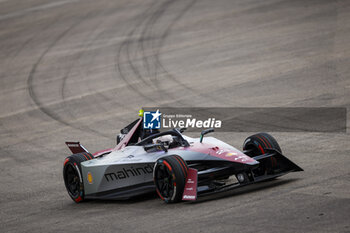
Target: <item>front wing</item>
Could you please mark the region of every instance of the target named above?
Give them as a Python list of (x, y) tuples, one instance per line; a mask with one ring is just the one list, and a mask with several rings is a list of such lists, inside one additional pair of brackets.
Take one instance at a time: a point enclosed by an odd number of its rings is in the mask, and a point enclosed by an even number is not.
[(256, 183), (273, 179), (291, 172), (303, 171), (304, 170), (283, 155), (279, 151), (272, 149), (268, 149), (265, 154), (254, 157), (252, 158), (259, 162), (266, 160), (274, 159), (274, 162), (277, 163), (277, 167), (269, 174), (268, 173), (264, 174), (257, 175), (254, 173), (254, 169), (260, 169), (256, 166), (247, 166), (244, 171), (234, 174), (236, 178), (236, 182), (231, 182), (228, 184), (218, 184), (216, 186), (214, 182), (208, 183), (204, 185), (198, 185), (200, 178), (201, 174), (195, 169), (189, 169), (182, 200), (187, 201), (195, 201), (199, 197), (205, 196), (230, 190), (242, 187), (248, 185)]

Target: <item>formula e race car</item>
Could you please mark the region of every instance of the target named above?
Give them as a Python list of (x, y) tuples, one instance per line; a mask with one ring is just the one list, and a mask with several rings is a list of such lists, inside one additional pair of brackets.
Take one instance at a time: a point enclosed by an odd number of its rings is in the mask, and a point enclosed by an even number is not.
[(247, 138), (243, 143), (243, 152), (213, 137), (203, 137), (214, 129), (203, 130), (199, 138), (193, 138), (183, 135), (184, 129), (174, 129), (162, 132), (143, 128), (143, 119), (141, 117), (122, 130), (117, 137), (117, 147), (90, 154), (79, 142), (65, 142), (73, 154), (65, 159), (63, 170), (64, 182), (69, 195), (76, 203), (88, 199), (111, 199), (116, 200), (127, 199), (134, 196), (156, 191), (161, 199), (167, 203), (174, 203), (182, 200), (193, 201), (198, 197), (223, 191), (275, 178), (290, 172), (303, 171), (300, 167), (285, 157), (275, 139), (267, 133), (258, 133)]

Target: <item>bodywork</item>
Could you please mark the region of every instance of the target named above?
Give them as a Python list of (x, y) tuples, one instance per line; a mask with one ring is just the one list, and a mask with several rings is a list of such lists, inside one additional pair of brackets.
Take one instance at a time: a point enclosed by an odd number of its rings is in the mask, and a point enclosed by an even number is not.
[[(178, 130), (174, 128), (174, 135), (181, 134), (181, 137), (189, 143), (184, 146), (180, 146), (166, 150), (146, 151), (144, 143), (137, 136), (141, 126), (142, 118), (132, 124), (128, 131), (115, 148), (108, 149), (94, 153), (95, 159), (89, 160), (81, 163), (82, 178), (84, 186), (85, 199), (125, 199), (142, 194), (155, 191), (155, 186), (153, 180), (153, 170), (155, 162), (162, 157), (175, 154), (181, 156), (186, 162), (190, 169), (183, 196), (183, 200), (195, 200), (198, 196), (221, 191), (280, 176), (293, 171), (301, 171), (302, 169), (277, 151), (273, 150), (268, 150), (265, 154), (255, 157), (247, 156), (248, 152), (243, 152), (224, 142), (213, 137), (205, 137), (202, 143), (199, 138), (192, 138), (184, 135)], [(271, 174), (263, 174), (258, 175), (254, 174), (254, 169), (257, 169), (262, 161), (271, 159), (272, 157), (279, 165), (277, 170)], [(86, 152), (88, 151), (77, 142), (67, 142), (68, 147), (75, 153), (80, 152)], [(245, 178), (243, 182), (236, 179), (238, 174), (244, 174)]]

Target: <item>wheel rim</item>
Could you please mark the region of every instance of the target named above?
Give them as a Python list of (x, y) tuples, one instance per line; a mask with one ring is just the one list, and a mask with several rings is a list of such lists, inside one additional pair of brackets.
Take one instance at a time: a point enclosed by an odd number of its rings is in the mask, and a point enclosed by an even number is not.
[(66, 187), (68, 192), (71, 196), (75, 197), (79, 196), (80, 186), (79, 174), (73, 166), (72, 164), (67, 164), (65, 172), (65, 179)]
[(168, 167), (163, 164), (159, 164), (157, 167), (157, 169), (155, 171), (155, 179), (156, 187), (159, 193), (164, 199), (168, 199), (172, 197), (174, 193), (174, 187), (173, 176), (171, 172), (169, 171)]
[[(258, 169), (254, 170), (254, 174), (255, 173), (258, 175), (263, 175), (272, 171), (272, 169), (276, 167), (277, 162), (275, 158), (273, 157), (269, 157), (271, 158), (267, 161), (266, 159), (264, 162), (260, 162), (260, 165)], [(263, 154), (260, 147), (254, 144), (249, 144), (251, 145), (247, 145), (245, 149), (247, 150), (251, 150), (251, 152), (249, 154), (250, 157), (258, 156)]]
[(243, 149), (245, 150), (249, 150), (250, 152), (249, 151), (249, 156), (252, 157), (257, 156), (263, 154), (261, 150), (257, 145), (253, 144), (248, 144), (250, 145), (245, 145), (247, 146)]

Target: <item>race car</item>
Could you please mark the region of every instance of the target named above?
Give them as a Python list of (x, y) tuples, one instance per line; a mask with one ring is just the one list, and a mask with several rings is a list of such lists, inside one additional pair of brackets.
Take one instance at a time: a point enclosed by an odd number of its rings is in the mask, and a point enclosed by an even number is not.
[(90, 199), (121, 200), (151, 192), (157, 192), (160, 198), (166, 203), (174, 203), (182, 201), (195, 201), (198, 197), (237, 188), (278, 177), (290, 172), (304, 171), (304, 170), (284, 156), (276, 140), (270, 135), (266, 133), (258, 133), (247, 138), (244, 142), (242, 151), (214, 137), (204, 137), (205, 135), (214, 131), (212, 128), (203, 130), (198, 138), (193, 138), (183, 135), (184, 129), (175, 128), (164, 132), (143, 128), (143, 117), (136, 120), (121, 130), (121, 134), (117, 136), (117, 147), (104, 150), (91, 154), (78, 142), (65, 142), (73, 154), (65, 159), (63, 169), (64, 182), (69, 195), (76, 203)]

